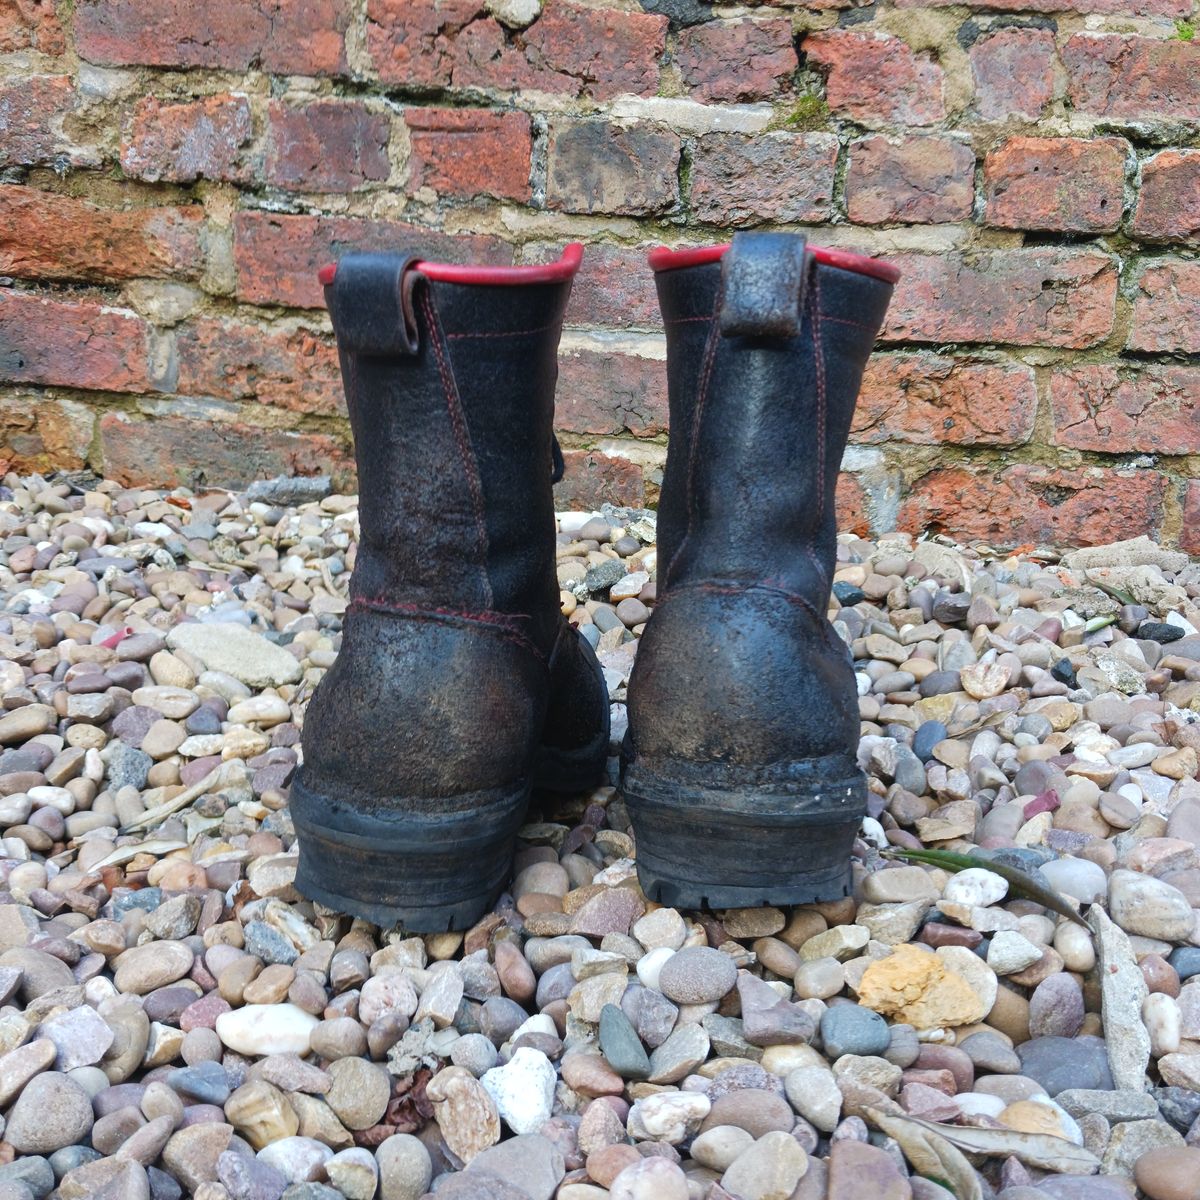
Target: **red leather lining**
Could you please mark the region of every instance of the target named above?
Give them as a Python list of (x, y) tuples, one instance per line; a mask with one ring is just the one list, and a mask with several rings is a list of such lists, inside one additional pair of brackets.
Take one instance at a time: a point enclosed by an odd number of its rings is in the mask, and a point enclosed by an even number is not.
[[(901, 274), (899, 269), (891, 263), (843, 250), (813, 246), (809, 246), (809, 250), (817, 261), (834, 267), (874, 277), (893, 284), (899, 280)], [(652, 250), (648, 257), (649, 264), (654, 271), (672, 270), (710, 263), (718, 261), (729, 248), (729, 243), (714, 246), (685, 248), (677, 250), (662, 247)]]
[[(563, 282), (573, 277), (578, 270), (583, 256), (583, 246), (579, 243), (571, 243), (565, 247), (561, 257), (553, 263), (512, 267), (477, 266), (419, 261), (415, 267), (429, 279), (440, 282), (485, 286), (507, 286)], [(319, 282), (324, 286), (330, 286), (336, 275), (336, 262), (322, 267), (318, 273)]]

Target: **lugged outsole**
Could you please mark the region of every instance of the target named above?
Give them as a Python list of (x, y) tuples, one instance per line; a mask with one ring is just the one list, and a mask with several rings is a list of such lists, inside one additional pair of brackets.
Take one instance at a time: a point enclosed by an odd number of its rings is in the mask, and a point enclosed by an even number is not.
[(787, 782), (767, 784), (757, 781), (738, 787), (736, 774), (725, 768), (712, 771), (708, 786), (698, 780), (696, 767), (689, 765), (687, 782), (644, 766), (635, 759), (625, 765), (622, 788), (635, 835), (639, 881), (648, 898), (674, 907), (714, 909), (794, 905), (835, 900), (850, 894), (850, 855), (866, 806), (866, 782), (852, 760), (837, 759), (797, 765)]

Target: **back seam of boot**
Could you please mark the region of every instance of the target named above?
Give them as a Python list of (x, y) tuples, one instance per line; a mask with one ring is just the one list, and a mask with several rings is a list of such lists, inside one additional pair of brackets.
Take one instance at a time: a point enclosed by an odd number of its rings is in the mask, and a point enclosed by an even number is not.
[(495, 601), (488, 567), (489, 542), (484, 511), (484, 502), (481, 479), (447, 344), (428, 285), (422, 290), (421, 303), (425, 316), (443, 390), (454, 439), (459, 451), (466, 480), (471, 496), (477, 534), (478, 565), (482, 580), (487, 610), (491, 610)]
[[(822, 528), (826, 513), (827, 399), (827, 379), (823, 340), (820, 282), (820, 273), (814, 260), (810, 259), (810, 279), (806, 290), (812, 330), (816, 399), (817, 510), (814, 524), (818, 530)], [(817, 573), (817, 579), (827, 592), (831, 583), (811, 541), (805, 544), (805, 552)]]

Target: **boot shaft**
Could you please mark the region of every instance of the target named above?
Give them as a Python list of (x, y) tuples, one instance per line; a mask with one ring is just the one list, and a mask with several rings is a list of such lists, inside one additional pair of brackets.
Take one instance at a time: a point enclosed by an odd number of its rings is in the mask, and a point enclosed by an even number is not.
[(359, 473), (361, 537), (351, 592), (357, 603), (530, 616), (549, 633), (557, 612), (554, 566), (553, 459), (553, 407), (557, 349), (562, 319), (580, 252), (572, 247), (560, 262), (544, 268), (475, 269), (423, 263), (401, 254), (349, 255), (322, 276), (336, 336)]
[(829, 588), (835, 558), (835, 487), (862, 374), (892, 292), (894, 269), (858, 256), (808, 249), (796, 234), (738, 234), (730, 248), (652, 254), (667, 340), (671, 440), (659, 509), (659, 559), (665, 587), (702, 577), (744, 582), (761, 581), (814, 597)]

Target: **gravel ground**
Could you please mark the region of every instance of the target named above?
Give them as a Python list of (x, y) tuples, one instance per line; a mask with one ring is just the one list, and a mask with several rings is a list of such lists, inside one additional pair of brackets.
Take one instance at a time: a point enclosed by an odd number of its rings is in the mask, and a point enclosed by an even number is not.
[[(1154, 1200), (1195, 1198), (1200, 1177), (1200, 783), (1200, 565), (1145, 540), (1062, 555), (1037, 547), (1013, 556), (902, 537), (841, 540), (833, 616), (856, 661), (871, 806), (856, 853), (854, 899), (785, 911), (679, 912), (649, 904), (638, 889), (626, 812), (612, 787), (530, 816), (510, 890), (471, 932), (416, 937), (355, 922), (300, 899), (287, 797), (306, 700), (336, 655), (355, 549), (356, 501), (302, 481), (273, 481), (246, 494), (131, 491), (87, 477), (73, 482), (7, 477), (0, 495), (0, 1110), (0, 1200), (47, 1196), (258, 1200), (437, 1196), (505, 1200), (946, 1200), (1128, 1200), (1138, 1187)], [(614, 740), (624, 731), (624, 688), (654, 596), (653, 514), (611, 510), (560, 517), (559, 575), (565, 609), (596, 643), (614, 702)], [(921, 848), (984, 853), (992, 864), (955, 872), (894, 857)], [(1086, 924), (1043, 906), (1051, 887)]]

